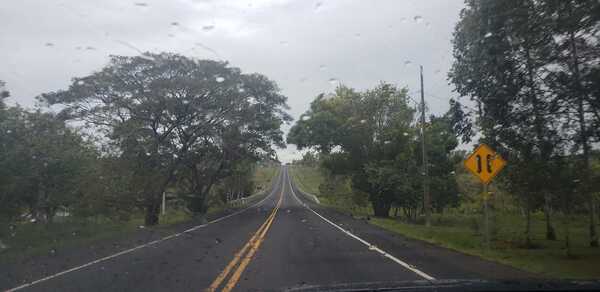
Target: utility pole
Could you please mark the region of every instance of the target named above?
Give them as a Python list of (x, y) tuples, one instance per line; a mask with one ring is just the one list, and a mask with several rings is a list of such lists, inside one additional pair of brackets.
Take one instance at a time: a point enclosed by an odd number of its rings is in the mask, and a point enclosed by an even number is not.
[(161, 214), (162, 212), (163, 217), (166, 213), (166, 192), (163, 192), (162, 195)]
[(428, 228), (431, 224), (431, 206), (429, 188), (428, 167), (428, 163), (426, 150), (425, 135), (425, 109), (424, 90), (423, 71), (423, 67), (421, 64), (420, 69), (420, 74), (421, 96), (421, 136), (422, 156), (422, 160), (423, 192), (423, 198), (425, 213), (426, 221), (426, 225)]

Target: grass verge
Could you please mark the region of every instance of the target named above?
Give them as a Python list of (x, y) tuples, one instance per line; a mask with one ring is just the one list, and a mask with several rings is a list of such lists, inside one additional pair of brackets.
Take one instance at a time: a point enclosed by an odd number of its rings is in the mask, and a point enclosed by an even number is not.
[[(137, 212), (129, 221), (117, 221), (102, 217), (94, 218), (86, 218), (68, 217), (61, 221), (48, 224), (19, 223), (11, 230), (7, 237), (3, 238), (3, 242), (10, 247), (0, 252), (0, 262), (8, 261), (23, 257), (46, 254), (53, 254), (59, 249), (63, 249), (73, 247), (86, 245), (99, 240), (115, 238), (134, 231), (139, 228), (144, 228), (143, 214)], [(166, 230), (166, 227), (189, 220), (190, 216), (186, 213), (180, 210), (170, 210), (167, 214), (161, 215), (159, 226), (151, 227), (160, 230), (158, 231)]]

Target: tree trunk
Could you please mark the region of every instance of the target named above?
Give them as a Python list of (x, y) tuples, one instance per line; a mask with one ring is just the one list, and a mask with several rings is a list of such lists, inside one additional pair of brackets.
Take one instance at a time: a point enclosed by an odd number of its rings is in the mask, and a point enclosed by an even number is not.
[(580, 183), (583, 187), (584, 195), (589, 197), (590, 211), (589, 234), (591, 248), (600, 246), (595, 224), (595, 211), (593, 205), (593, 200), (592, 195), (589, 191), (590, 177), (590, 154), (589, 136), (587, 132), (584, 103), (584, 94), (581, 84), (577, 47), (575, 43), (575, 34), (572, 30), (569, 35), (570, 40), (573, 74), (578, 92), (577, 105), (577, 110), (578, 122), (580, 130), (580, 139), (579, 144), (581, 145), (582, 149), (583, 178)]
[(552, 226), (551, 219), (551, 212), (552, 212), (550, 203), (550, 199), (549, 195), (546, 194), (544, 197), (545, 201), (544, 211), (546, 224), (546, 239), (549, 240), (556, 240), (556, 235), (554, 227)]
[(570, 211), (566, 211), (565, 214), (565, 220), (564, 224), (565, 228), (565, 246), (566, 256), (568, 257), (572, 257), (571, 247), (570, 240)]
[(54, 209), (48, 206), (47, 205), (44, 209), (44, 219), (46, 224), (52, 224), (53, 222), (55, 212), (56, 213)]
[(146, 206), (145, 225), (148, 226), (153, 226), (158, 225), (159, 221), (160, 206), (161, 204), (160, 200), (152, 199), (151, 199)]
[(529, 248), (532, 246), (531, 235), (531, 210), (528, 205), (526, 208), (526, 229), (525, 233), (526, 239), (526, 247)]
[(374, 214), (375, 217), (380, 217), (385, 218), (389, 217), (389, 212), (391, 208), (391, 204), (384, 202), (377, 201), (372, 203), (373, 204)]
[(590, 246), (593, 247), (597, 247), (599, 246), (599, 242), (598, 235), (596, 231), (595, 214), (595, 206), (593, 198), (590, 198)]

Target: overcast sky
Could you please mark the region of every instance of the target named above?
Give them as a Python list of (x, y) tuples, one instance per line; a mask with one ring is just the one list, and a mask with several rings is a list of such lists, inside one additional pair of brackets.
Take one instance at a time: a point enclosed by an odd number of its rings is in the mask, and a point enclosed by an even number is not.
[[(37, 94), (66, 88), (72, 77), (86, 75), (106, 64), (110, 54), (135, 55), (142, 51), (171, 51), (194, 57), (226, 60), (246, 73), (259, 72), (276, 81), (289, 100), (290, 112), (295, 119), (307, 109), (311, 100), (320, 92), (330, 92), (339, 82), (358, 89), (373, 87), (381, 80), (408, 87), (411, 94), (416, 100), (419, 96), (418, 64), (424, 65), (425, 95), (431, 113), (440, 114), (447, 110), (449, 98), (456, 95), (445, 79), (452, 60), (450, 39), (464, 0), (439, 0), (341, 1), (325, 0), (307, 1), (271, 0), (223, 1), (163, 0), (159, 1), (85, 0), (58, 1), (44, 0), (4, 1), (0, 10), (0, 80), (5, 80), (12, 96), (9, 102), (32, 108)], [(280, 159), (285, 162), (299, 156), (292, 144), (278, 151)]]

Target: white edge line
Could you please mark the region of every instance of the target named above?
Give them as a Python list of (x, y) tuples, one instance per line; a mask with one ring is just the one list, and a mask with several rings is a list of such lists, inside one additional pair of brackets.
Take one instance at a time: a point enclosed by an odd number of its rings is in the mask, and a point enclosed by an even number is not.
[(399, 259), (377, 247), (371, 244), (365, 240), (355, 235), (336, 224), (331, 221), (315, 211), (306, 204), (301, 201), (295, 194), (289, 178), (289, 174), (286, 168), (286, 174), (289, 185), (291, 192), (294, 197), (299, 203), (325, 221), (338, 229), (347, 235), (355, 239), (365, 245), (371, 250), (375, 251), (387, 258), (388, 258), (407, 269), (415, 273), (423, 278), (427, 280), (435, 280), (435, 278), (419, 270), (415, 267)]
[[(257, 203), (238, 211), (211, 221), (204, 224), (198, 225), (178, 233), (172, 234), (150, 242), (145, 243), (129, 249), (121, 251), (111, 255), (97, 259), (87, 263), (65, 270), (43, 278), (26, 283), (16, 287), (4, 291), (7, 292), (11, 292), (23, 289), (48, 280), (70, 273), (113, 258), (156, 244), (182, 235), (183, 234), (191, 232), (206, 226), (223, 220), (247, 211), (249, 209), (261, 204), (275, 193), (276, 188), (271, 189), (271, 193)], [(283, 179), (283, 171), (280, 171), (279, 180)], [(283, 188), (283, 181), (282, 186)]]

